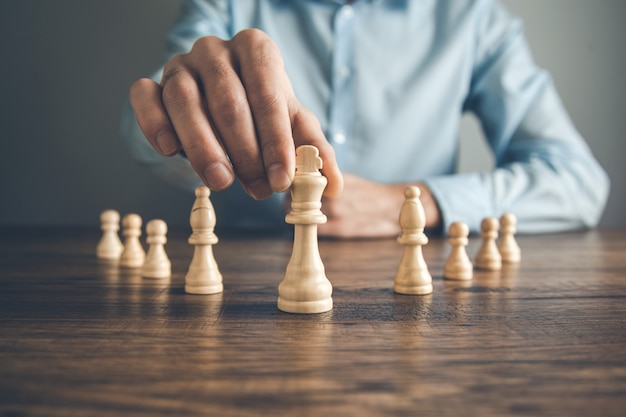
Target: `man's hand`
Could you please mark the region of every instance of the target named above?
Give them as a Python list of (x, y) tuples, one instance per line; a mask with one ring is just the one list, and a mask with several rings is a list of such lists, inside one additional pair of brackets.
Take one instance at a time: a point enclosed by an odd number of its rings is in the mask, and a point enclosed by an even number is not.
[[(322, 210), (328, 219), (328, 223), (318, 225), (318, 232), (320, 236), (324, 236), (340, 238), (377, 238), (397, 236), (400, 232), (399, 219), (400, 210), (404, 201), (404, 190), (407, 184), (395, 184), (391, 185), (375, 183), (350, 174), (344, 174), (344, 189), (341, 195), (335, 198), (324, 198)], [(422, 184), (415, 184), (420, 188), (421, 194), (420, 199), (424, 208), (427, 222), (426, 227), (431, 228), (438, 227), (441, 220), (438, 207), (429, 189)]]
[(295, 170), (295, 147), (309, 143), (317, 147), (323, 160), (323, 175), (329, 179), (324, 195), (335, 196), (342, 190), (342, 178), (331, 145), (327, 142), (315, 116), (297, 101), (286, 73), (281, 55), (275, 43), (264, 33), (255, 28), (240, 32), (228, 42), (212, 36), (198, 39), (189, 53), (176, 56), (166, 63), (160, 84), (145, 78), (135, 82), (130, 89), (130, 100), (140, 128), (154, 149), (162, 155), (173, 156), (183, 149), (192, 166), (207, 186), (214, 190), (222, 190), (230, 186), (236, 176), (250, 195), (257, 199), (267, 198), (272, 192), (285, 191), (291, 185)]

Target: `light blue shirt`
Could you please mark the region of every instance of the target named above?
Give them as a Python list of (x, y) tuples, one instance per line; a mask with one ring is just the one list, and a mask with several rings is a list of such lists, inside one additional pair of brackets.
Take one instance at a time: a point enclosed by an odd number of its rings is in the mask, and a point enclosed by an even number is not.
[[(328, 0), (277, 0), (215, 1), (187, 0), (168, 38), (168, 56), (188, 51), (197, 38), (212, 34), (227, 40), (244, 28), (256, 27), (266, 32), (279, 46), (297, 98), (318, 117), (328, 140), (333, 144), (341, 170), (381, 183), (425, 182), (440, 206), (445, 230), (453, 221), (464, 221), (476, 232), (483, 218), (509, 212), (516, 213), (520, 232), (548, 232), (595, 226), (602, 212), (609, 190), (608, 178), (571, 122), (548, 75), (534, 64), (526, 43), (521, 22), (494, 0), (363, 0), (350, 3)], [(285, 226), (280, 194), (260, 203), (252, 200), (237, 186), (212, 196), (222, 224), (242, 227)], [(456, 175), (459, 123), (464, 112), (473, 112), (480, 121), (496, 162), (495, 170)], [(169, 180), (191, 189), (200, 183), (184, 157), (161, 158), (144, 139), (128, 107), (121, 126), (135, 156)], [(161, 70), (153, 78), (160, 80)]]

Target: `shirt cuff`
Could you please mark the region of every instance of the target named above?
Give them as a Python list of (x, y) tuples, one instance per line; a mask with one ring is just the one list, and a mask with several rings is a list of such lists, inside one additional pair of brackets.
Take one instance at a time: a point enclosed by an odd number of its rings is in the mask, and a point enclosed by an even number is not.
[(484, 186), (484, 179), (485, 173), (469, 173), (467, 174), (457, 174), (453, 176), (447, 176), (435, 177), (424, 180), (423, 183), (429, 188), (439, 207), (442, 221), (443, 234), (448, 234), (449, 227), (453, 222), (461, 221), (467, 224), (472, 232), (480, 232), (480, 222), (486, 217), (494, 216), (494, 209), (491, 199)]

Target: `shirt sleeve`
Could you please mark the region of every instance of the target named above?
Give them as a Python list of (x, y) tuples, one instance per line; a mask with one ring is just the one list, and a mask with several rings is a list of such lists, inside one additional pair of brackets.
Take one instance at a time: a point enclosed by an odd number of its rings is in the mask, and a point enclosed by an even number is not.
[(487, 5), (481, 10), (475, 44), (475, 61), (470, 89), (464, 110), (473, 112), (479, 119), (487, 141), (494, 155), (496, 168), (490, 172), (479, 172), (434, 178), (426, 180), (441, 209), (445, 230), (456, 220), (465, 219), (473, 231), (478, 231), (482, 218), (510, 212), (517, 215), (519, 232), (552, 232), (596, 226), (603, 211), (609, 191), (609, 179), (574, 126), (557, 94), (550, 76), (535, 65), (523, 35), (522, 24), (494, 2), (482, 2)]

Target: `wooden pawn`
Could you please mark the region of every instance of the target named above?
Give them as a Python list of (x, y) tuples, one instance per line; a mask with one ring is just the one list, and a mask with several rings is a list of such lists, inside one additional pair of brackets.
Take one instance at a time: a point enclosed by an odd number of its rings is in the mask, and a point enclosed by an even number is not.
[(493, 271), (502, 269), (502, 259), (495, 242), (498, 237), (499, 222), (496, 218), (488, 217), (481, 222), (481, 230), (482, 244), (476, 256), (475, 263), (476, 268)]
[(449, 230), (449, 242), (451, 246), (451, 252), (444, 266), (444, 277), (448, 279), (461, 280), (471, 280), (473, 277), (473, 266), (467, 254), (466, 247), (468, 243), (469, 228), (467, 224), (463, 222), (455, 222), (450, 225)]
[(516, 227), (517, 219), (515, 215), (510, 213), (506, 213), (500, 218), (501, 228), (501, 236), (498, 248), (502, 258), (502, 262), (513, 264), (521, 262), (521, 250), (515, 239)]
[(167, 232), (167, 225), (165, 221), (158, 219), (154, 219), (147, 223), (146, 228), (146, 232), (147, 236), (146, 241), (149, 246), (145, 261), (142, 268), (141, 275), (147, 278), (167, 278), (171, 276), (171, 264), (164, 247), (167, 240), (166, 236)]
[(124, 247), (118, 235), (120, 219), (120, 215), (118, 211), (114, 210), (106, 210), (101, 213), (100, 219), (101, 223), (102, 236), (97, 246), (96, 251), (97, 258), (107, 260), (119, 260)]
[(142, 218), (138, 215), (133, 213), (125, 215), (122, 221), (124, 239), (124, 248), (120, 256), (120, 265), (124, 267), (134, 268), (138, 268), (142, 266), (145, 260), (145, 252), (139, 239), (141, 235)]

